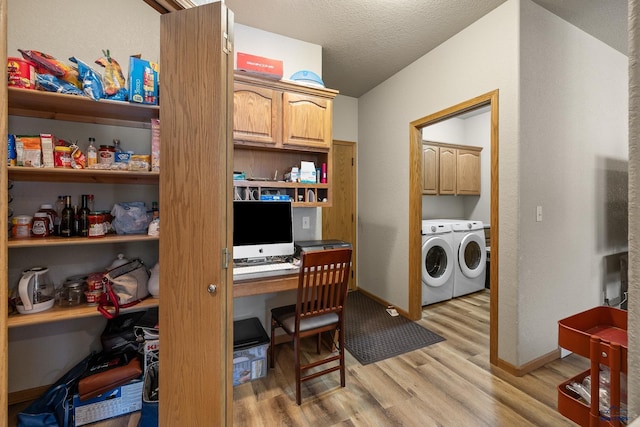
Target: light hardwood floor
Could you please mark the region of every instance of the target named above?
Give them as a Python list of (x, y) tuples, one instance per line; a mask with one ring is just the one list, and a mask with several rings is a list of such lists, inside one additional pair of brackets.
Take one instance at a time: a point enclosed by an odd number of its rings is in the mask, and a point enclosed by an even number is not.
[[(589, 367), (588, 360), (574, 355), (553, 362), (523, 377), (515, 377), (489, 364), (489, 291), (483, 291), (446, 302), (425, 307), (420, 324), (445, 337), (445, 341), (389, 359), (364, 366), (347, 353), (347, 386), (340, 389), (338, 374), (330, 374), (302, 384), (302, 404), (299, 408), (295, 402), (292, 344), (279, 345), (276, 352), (276, 367), (268, 372), (267, 378), (234, 387), (234, 426), (241, 426), (479, 426), (571, 426), (576, 424), (557, 413), (557, 384)], [(309, 342), (310, 356), (314, 351), (313, 343)]]
[[(276, 351), (276, 367), (269, 370), (266, 377), (234, 388), (234, 426), (245, 427), (280, 426), (311, 427), (324, 426), (446, 426), (459, 427), (474, 426), (576, 426), (557, 412), (557, 384), (590, 367), (587, 359), (573, 355), (550, 363), (522, 377), (515, 377), (489, 364), (489, 291), (483, 291), (425, 307), (420, 324), (445, 337), (445, 341), (386, 360), (363, 366), (347, 352), (347, 379), (345, 388), (340, 388), (338, 372), (302, 383), (302, 406), (296, 406), (292, 344), (280, 344)], [(140, 415), (136, 413), (95, 424), (94, 427), (136, 427)], [(309, 352), (308, 357), (314, 357), (315, 345), (312, 339), (306, 343)]]

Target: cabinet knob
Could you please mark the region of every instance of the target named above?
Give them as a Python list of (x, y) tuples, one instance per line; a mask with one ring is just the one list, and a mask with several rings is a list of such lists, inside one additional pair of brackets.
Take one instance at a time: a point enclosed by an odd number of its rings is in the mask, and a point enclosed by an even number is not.
[(217, 285), (211, 284), (209, 284), (207, 288), (207, 291), (211, 294), (213, 295), (214, 294), (217, 292)]

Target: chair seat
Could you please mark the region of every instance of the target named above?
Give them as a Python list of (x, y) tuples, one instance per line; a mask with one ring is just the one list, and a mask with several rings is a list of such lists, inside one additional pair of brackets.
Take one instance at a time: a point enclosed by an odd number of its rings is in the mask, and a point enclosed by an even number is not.
[[(278, 307), (271, 310), (272, 317), (279, 323), (288, 334), (292, 334), (295, 333), (295, 318), (296, 304), (286, 306)], [(304, 332), (309, 330), (316, 329), (338, 323), (340, 317), (335, 313), (327, 313), (327, 314), (304, 318), (300, 319), (300, 332)]]

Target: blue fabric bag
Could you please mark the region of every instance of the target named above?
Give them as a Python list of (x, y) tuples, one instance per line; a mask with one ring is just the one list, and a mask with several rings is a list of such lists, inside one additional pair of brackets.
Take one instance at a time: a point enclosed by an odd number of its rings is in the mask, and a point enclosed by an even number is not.
[(39, 398), (18, 414), (18, 427), (68, 427), (74, 425), (73, 395), (75, 393), (79, 379), (88, 369), (95, 355), (93, 352), (70, 370), (54, 384)]

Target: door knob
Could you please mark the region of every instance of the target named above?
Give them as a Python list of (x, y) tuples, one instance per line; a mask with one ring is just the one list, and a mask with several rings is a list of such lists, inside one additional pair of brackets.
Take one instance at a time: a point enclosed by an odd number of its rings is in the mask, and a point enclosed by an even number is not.
[(213, 284), (209, 284), (207, 288), (207, 291), (211, 294), (213, 295), (214, 294), (217, 292), (217, 286)]

